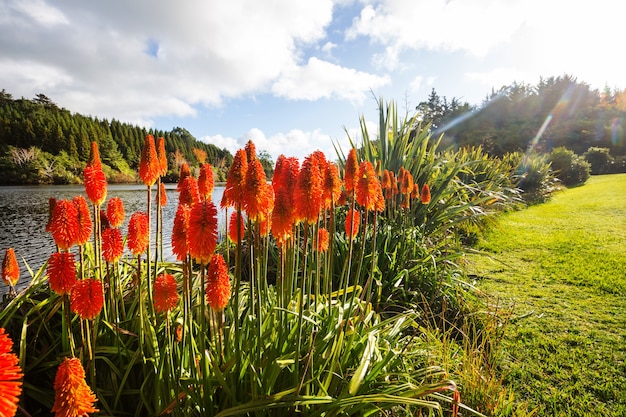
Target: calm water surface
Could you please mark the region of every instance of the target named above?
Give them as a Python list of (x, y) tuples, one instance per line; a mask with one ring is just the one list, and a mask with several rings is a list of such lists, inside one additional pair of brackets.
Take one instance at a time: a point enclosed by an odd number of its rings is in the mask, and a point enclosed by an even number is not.
[[(64, 199), (72, 199), (79, 194), (87, 198), (83, 186), (22, 186), (0, 187), (0, 258), (4, 257), (5, 250), (10, 247), (14, 248), (22, 273), (17, 288), (18, 290), (28, 285), (30, 274), (25, 265), (25, 261), (35, 273), (56, 249), (51, 235), (45, 231), (48, 215), (49, 198)], [(113, 184), (108, 186), (107, 202), (110, 197), (119, 197), (124, 201), (125, 221), (121, 227), (122, 233), (126, 236), (128, 219), (136, 211), (147, 211), (147, 187), (140, 185)], [(163, 225), (163, 233), (164, 257), (168, 260), (173, 260), (171, 248), (171, 232), (178, 201), (178, 195), (175, 184), (166, 184), (167, 204), (164, 208)], [(224, 186), (216, 186), (213, 195), (213, 200), (218, 208), (224, 190)], [(220, 232), (225, 229), (225, 213), (219, 209), (218, 214)], [(6, 292), (6, 287), (0, 282), (0, 293)], [(153, 209), (156, 191), (152, 186)], [(154, 221), (156, 217), (153, 213), (152, 232), (156, 229)], [(106, 201), (102, 207), (106, 209)]]

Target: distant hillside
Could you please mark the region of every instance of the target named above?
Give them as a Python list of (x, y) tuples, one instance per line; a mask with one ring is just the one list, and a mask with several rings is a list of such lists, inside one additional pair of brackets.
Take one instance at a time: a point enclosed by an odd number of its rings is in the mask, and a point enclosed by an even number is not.
[(63, 184), (80, 182), (82, 171), (89, 157), (91, 141), (97, 142), (109, 182), (132, 182), (137, 180), (136, 174), (145, 137), (150, 133), (156, 138), (164, 136), (169, 168), (167, 180), (176, 181), (180, 164), (186, 160), (193, 169), (206, 154), (206, 160), (216, 168), (218, 180), (223, 180), (233, 157), (227, 150), (199, 141), (183, 128), (177, 127), (170, 131), (150, 130), (115, 120), (99, 119), (95, 117), (81, 115), (59, 107), (45, 95), (39, 94), (32, 100), (23, 98), (15, 99), (3, 89), (0, 93), (0, 184), (44, 184), (48, 183)]

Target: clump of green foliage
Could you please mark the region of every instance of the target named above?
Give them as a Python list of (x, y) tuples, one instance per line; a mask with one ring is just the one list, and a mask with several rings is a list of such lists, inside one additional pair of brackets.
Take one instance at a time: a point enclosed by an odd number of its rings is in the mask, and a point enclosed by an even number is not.
[(556, 175), (563, 185), (568, 186), (574, 186), (583, 184), (589, 179), (591, 172), (591, 166), (584, 158), (576, 154), (571, 150), (564, 147), (554, 148), (550, 154), (551, 165)]

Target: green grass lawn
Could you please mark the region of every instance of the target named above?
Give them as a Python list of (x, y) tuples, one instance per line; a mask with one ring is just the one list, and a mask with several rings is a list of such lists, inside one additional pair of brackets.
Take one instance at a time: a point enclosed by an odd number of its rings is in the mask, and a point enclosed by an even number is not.
[(540, 416), (626, 416), (626, 174), (591, 177), (586, 185), (557, 193), (550, 202), (504, 215), (479, 245), (482, 255), (468, 255), (469, 272), (477, 277), (476, 286), (514, 309), (502, 347), (502, 370), (506, 385), (513, 388), (517, 399), (528, 402)]

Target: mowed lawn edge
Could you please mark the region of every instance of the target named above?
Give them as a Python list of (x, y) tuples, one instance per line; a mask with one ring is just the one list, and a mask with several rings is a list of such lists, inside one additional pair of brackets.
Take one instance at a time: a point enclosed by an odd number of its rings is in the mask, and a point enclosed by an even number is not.
[(502, 215), (478, 247), (480, 253), (467, 255), (467, 271), (476, 278), (476, 286), (513, 311), (502, 344), (501, 370), (506, 384), (514, 389), (517, 398), (529, 402), (540, 416), (626, 416), (626, 288), (626, 173), (592, 177), (585, 185), (557, 192), (549, 202)]

